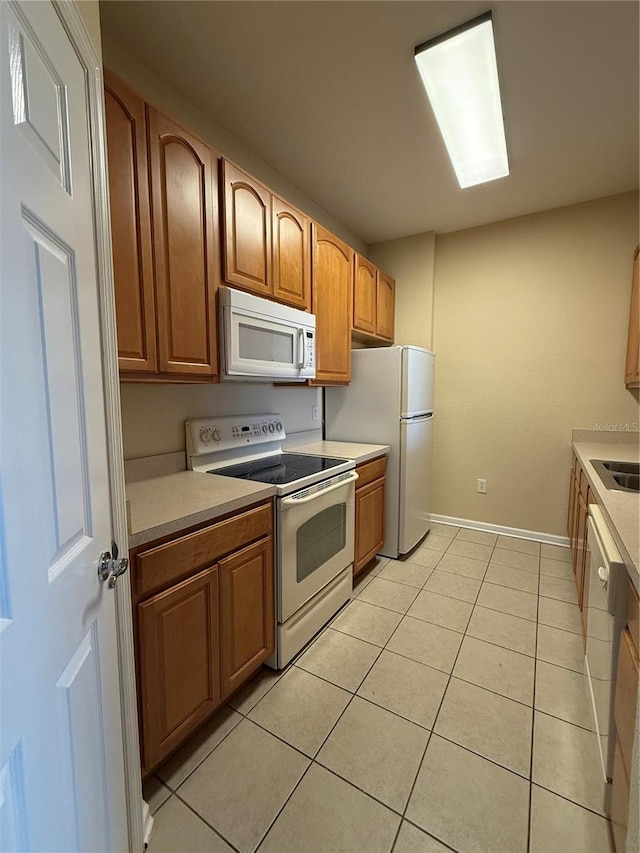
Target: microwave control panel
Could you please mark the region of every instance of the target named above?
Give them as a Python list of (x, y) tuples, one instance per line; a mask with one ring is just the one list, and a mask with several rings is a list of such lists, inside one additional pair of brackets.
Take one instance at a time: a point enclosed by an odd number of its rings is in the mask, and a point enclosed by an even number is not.
[(185, 422), (187, 453), (188, 457), (204, 455), (248, 445), (276, 441), (281, 442), (286, 436), (280, 414), (266, 414), (264, 415), (249, 415), (226, 417), (191, 419)]
[(314, 352), (315, 348), (314, 335), (312, 331), (307, 330), (304, 334), (305, 343), (304, 364), (304, 368), (314, 368), (315, 364), (315, 357)]

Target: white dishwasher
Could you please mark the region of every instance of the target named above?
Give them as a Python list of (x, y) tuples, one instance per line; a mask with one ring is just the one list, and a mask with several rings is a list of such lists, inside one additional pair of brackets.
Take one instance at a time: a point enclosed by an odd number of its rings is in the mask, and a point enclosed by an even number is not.
[(620, 636), (626, 617), (628, 577), (625, 565), (612, 537), (600, 506), (593, 504), (589, 506), (588, 531), (588, 561), (585, 578), (587, 585), (584, 598), (587, 603), (586, 628), (585, 666), (594, 716), (602, 767), (605, 812), (610, 813), (611, 782), (615, 741), (615, 726), (613, 716), (613, 702)]

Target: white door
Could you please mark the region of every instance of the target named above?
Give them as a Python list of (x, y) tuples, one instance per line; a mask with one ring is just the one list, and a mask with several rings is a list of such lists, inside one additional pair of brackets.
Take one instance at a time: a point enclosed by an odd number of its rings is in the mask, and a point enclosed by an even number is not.
[(411, 550), (429, 530), (431, 509), (432, 477), (432, 416), (401, 421), (400, 497), (399, 552), (403, 554)]
[(48, 2), (0, 3), (0, 8), (0, 216), (0, 357), (0, 636), (2, 677), (0, 751), (0, 849), (5, 850), (124, 850), (128, 848), (114, 594), (97, 580), (99, 554), (111, 546), (111, 524), (86, 86), (84, 71), (52, 5)]

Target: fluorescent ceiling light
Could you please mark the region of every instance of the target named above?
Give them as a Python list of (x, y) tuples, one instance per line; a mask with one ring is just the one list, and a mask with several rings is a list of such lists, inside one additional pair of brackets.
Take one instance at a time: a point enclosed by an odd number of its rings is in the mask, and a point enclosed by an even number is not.
[(488, 12), (415, 48), (415, 59), (461, 188), (493, 180), (508, 175), (509, 171), (491, 16)]

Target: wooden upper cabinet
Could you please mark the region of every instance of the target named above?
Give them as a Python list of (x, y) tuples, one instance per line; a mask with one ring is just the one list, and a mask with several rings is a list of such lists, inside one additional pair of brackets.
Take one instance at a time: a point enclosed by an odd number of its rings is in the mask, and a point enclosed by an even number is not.
[(219, 563), (220, 588), (220, 615), (221, 685), (223, 698), (231, 693), (274, 651), (275, 639), (274, 585), (273, 562), (273, 539), (269, 537), (232, 555)]
[(316, 378), (311, 384), (348, 384), (351, 376), (351, 338), (353, 275), (353, 250), (324, 228), (313, 222), (312, 227), (312, 309), (316, 317)]
[(631, 295), (628, 333), (626, 367), (625, 372), (625, 385), (629, 388), (640, 388), (640, 258), (640, 246), (635, 249)]
[(373, 335), (376, 333), (377, 290), (377, 269), (372, 263), (356, 253), (354, 257), (353, 312), (353, 329)]
[(214, 710), (220, 699), (218, 597), (218, 570), (212, 567), (138, 605), (139, 675), (142, 701), (140, 708), (144, 767), (148, 769), (155, 766)]
[(232, 285), (236, 285), (262, 296), (270, 296), (272, 291), (271, 251), (271, 192), (226, 159), (222, 159), (223, 207), (224, 214), (223, 233), (223, 273), (225, 281)]
[(152, 198), (159, 360), (159, 370), (164, 373), (209, 377), (217, 375), (215, 304), (216, 272), (218, 263), (217, 192), (216, 156), (210, 148), (153, 108), (147, 107)]
[(392, 342), (394, 338), (395, 322), (395, 281), (391, 278), (382, 272), (378, 270), (377, 299), (376, 328), (376, 335)]
[(147, 152), (145, 107), (143, 100), (125, 86), (119, 78), (105, 69), (105, 107), (115, 295), (119, 364), (120, 372), (155, 373), (157, 369), (155, 311)]
[(311, 310), (309, 220), (307, 216), (275, 195), (272, 198), (272, 215), (273, 297), (294, 307), (306, 310)]

